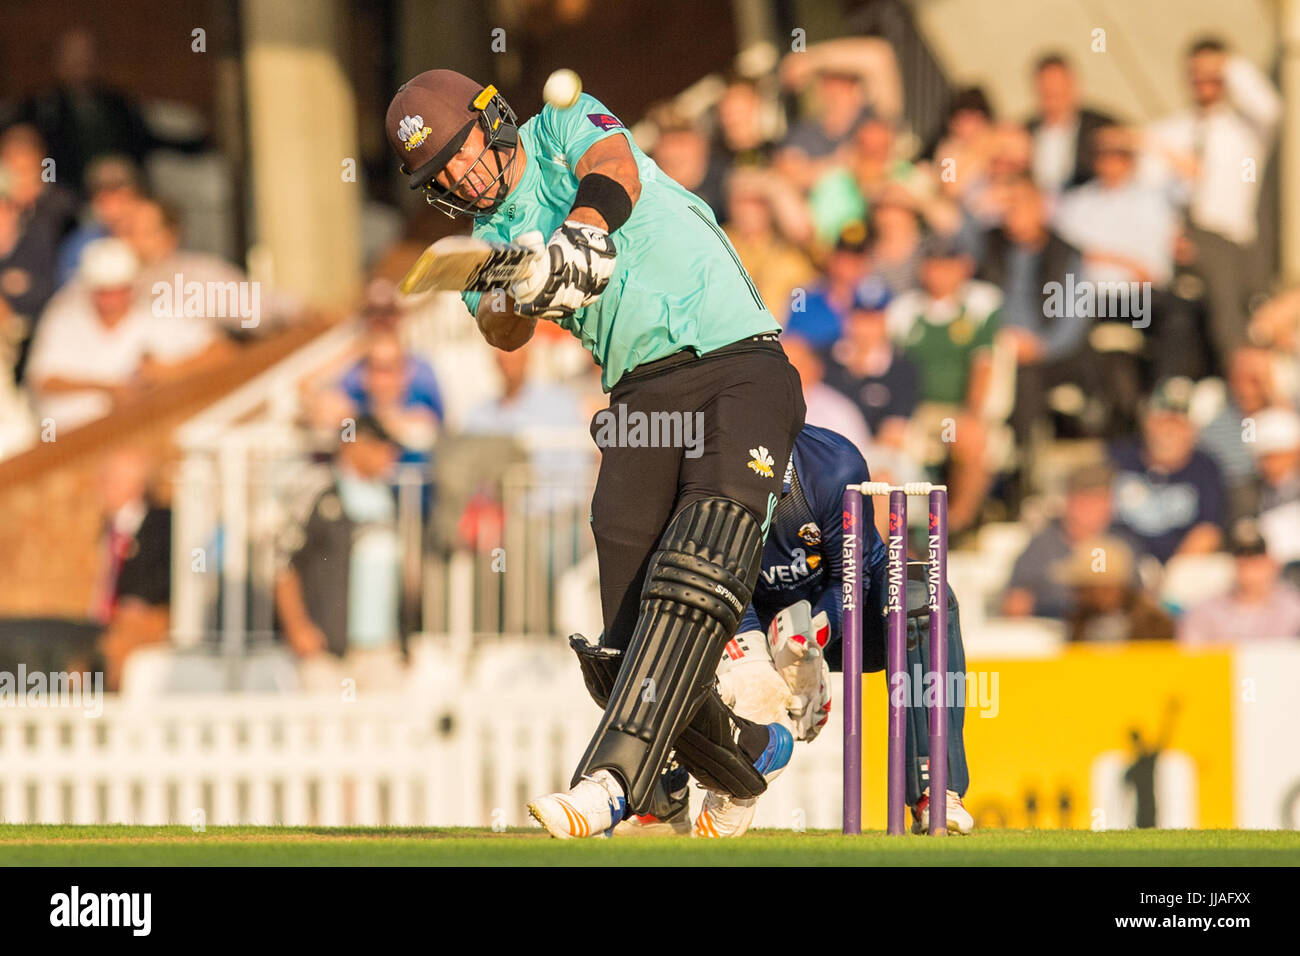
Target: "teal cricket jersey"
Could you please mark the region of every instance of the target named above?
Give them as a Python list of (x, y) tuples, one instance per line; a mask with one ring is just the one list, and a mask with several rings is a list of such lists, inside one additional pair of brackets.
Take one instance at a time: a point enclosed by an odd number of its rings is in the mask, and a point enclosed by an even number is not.
[[(548, 105), (518, 129), (527, 160), (522, 178), (493, 215), (475, 221), (473, 236), (503, 242), (535, 229), (548, 239), (570, 211), (579, 185), (574, 169), (590, 145), (610, 135), (624, 135), (638, 164), (642, 192), (627, 223), (613, 233), (617, 264), (606, 290), (597, 301), (557, 323), (577, 337), (602, 368), (602, 385), (607, 392), (627, 371), (687, 348), (701, 354), (758, 334), (780, 329), (707, 205), (663, 173), (651, 159), (638, 149), (629, 131), (594, 98), (584, 93), (573, 107), (560, 111)], [(472, 314), (476, 312), (481, 293), (462, 294)]]

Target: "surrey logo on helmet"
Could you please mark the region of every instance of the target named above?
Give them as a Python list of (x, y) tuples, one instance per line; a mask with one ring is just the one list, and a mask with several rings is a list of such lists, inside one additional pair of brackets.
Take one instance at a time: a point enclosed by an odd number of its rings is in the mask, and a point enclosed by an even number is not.
[[(517, 170), (518, 128), (516, 116), (493, 85), (483, 86), (465, 75), (449, 70), (427, 70), (401, 86), (390, 103), (385, 126), (390, 145), (401, 161), (401, 168), (411, 190), (422, 190), (427, 202), (449, 216), (470, 216), (478, 219), (494, 215), (513, 185), (510, 178)], [(483, 138), (476, 157), (467, 149), (464, 154), (469, 163), (459, 162), (449, 169), (452, 158), (460, 154), (477, 127)]]
[(417, 148), (432, 132), (431, 128), (424, 125), (423, 117), (419, 115), (406, 115), (399, 124), (398, 134), (399, 138), (404, 144), (407, 151)]

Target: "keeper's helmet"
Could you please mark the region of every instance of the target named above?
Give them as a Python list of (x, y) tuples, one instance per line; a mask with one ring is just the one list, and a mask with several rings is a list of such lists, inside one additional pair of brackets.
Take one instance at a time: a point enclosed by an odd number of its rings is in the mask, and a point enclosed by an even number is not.
[[(423, 189), (426, 202), (453, 218), (465, 215), (481, 218), (492, 214), (502, 203), (508, 190), (504, 177), (518, 147), (518, 126), (515, 114), (493, 85), (484, 86), (452, 70), (431, 70), (420, 74), (401, 86), (388, 107), (385, 123), (386, 133), (411, 189)], [(484, 146), (459, 178), (445, 186), (435, 180), (466, 142), (476, 125), (484, 134)], [(495, 172), (485, 160), (490, 151), (498, 158)]]

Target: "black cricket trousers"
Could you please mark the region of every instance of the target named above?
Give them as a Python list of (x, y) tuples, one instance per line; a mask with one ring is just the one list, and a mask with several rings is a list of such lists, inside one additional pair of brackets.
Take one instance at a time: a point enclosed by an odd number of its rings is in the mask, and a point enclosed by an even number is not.
[(636, 624), (643, 584), (650, 559), (673, 516), (693, 502), (708, 497), (728, 497), (747, 508), (767, 531), (796, 435), (804, 424), (805, 408), (800, 380), (773, 332), (697, 356), (688, 350), (628, 372), (611, 391), (609, 408), (594, 415), (590, 432), (603, 453), (591, 507), (591, 520), (598, 556), (605, 645), (626, 650)]

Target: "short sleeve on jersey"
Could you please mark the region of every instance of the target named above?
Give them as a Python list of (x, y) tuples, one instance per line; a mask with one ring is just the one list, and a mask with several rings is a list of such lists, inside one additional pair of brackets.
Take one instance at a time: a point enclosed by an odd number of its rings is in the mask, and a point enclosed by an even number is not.
[(562, 153), (570, 168), (575, 170), (582, 157), (593, 144), (612, 135), (621, 134), (631, 142), (631, 135), (622, 122), (594, 97), (583, 93), (572, 107), (559, 109), (547, 104), (539, 114), (536, 133), (549, 146)]

